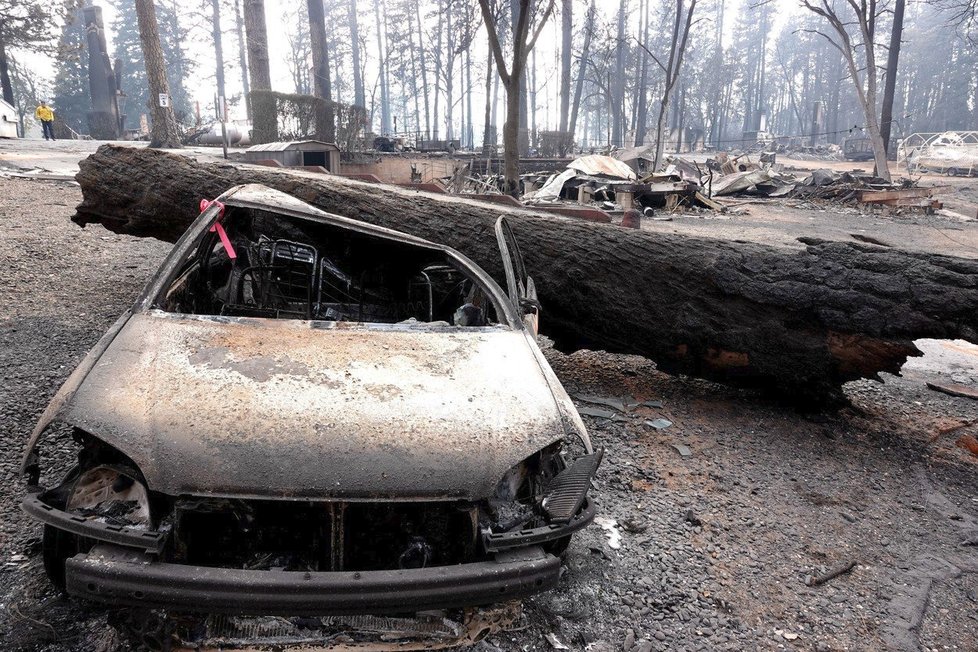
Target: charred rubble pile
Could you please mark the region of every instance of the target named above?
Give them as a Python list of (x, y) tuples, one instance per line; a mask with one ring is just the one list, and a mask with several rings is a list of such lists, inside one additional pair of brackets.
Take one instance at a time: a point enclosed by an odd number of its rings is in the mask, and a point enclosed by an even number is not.
[(888, 182), (870, 173), (860, 171), (840, 172), (827, 169), (816, 169), (801, 177), (785, 170), (782, 164), (776, 162), (777, 153), (761, 153), (758, 163), (753, 162), (748, 155), (729, 157), (722, 152), (706, 162), (707, 173), (700, 176), (708, 195), (714, 198), (737, 195), (760, 197), (800, 199), (868, 208), (936, 210), (944, 206), (932, 196), (945, 189), (941, 187), (918, 187), (910, 179)]
[[(721, 152), (704, 162), (694, 162), (678, 157), (669, 157), (660, 171), (641, 172), (646, 160), (624, 150), (615, 153), (616, 157), (591, 154), (574, 159), (561, 171), (530, 172), (521, 176), (523, 191), (521, 205), (596, 221), (609, 222), (612, 215), (635, 209), (647, 217), (678, 212), (725, 212), (745, 199), (798, 199), (819, 204), (843, 205), (865, 209), (934, 211), (943, 208), (942, 202), (932, 197), (944, 189), (940, 187), (919, 187), (909, 180), (889, 182), (863, 171), (839, 172), (827, 169), (817, 169), (802, 176), (788, 171), (777, 161), (777, 152), (730, 154)], [(501, 180), (498, 175), (469, 175), (462, 192), (470, 198), (501, 200)]]

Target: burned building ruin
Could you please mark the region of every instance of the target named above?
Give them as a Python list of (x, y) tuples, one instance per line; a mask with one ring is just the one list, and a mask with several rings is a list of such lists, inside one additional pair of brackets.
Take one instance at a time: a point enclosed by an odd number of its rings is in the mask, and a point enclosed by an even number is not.
[(120, 65), (117, 60), (114, 71), (108, 55), (101, 6), (88, 6), (83, 8), (83, 16), (86, 33), (89, 58), (88, 73), (92, 110), (87, 113), (89, 132), (94, 139), (109, 140), (118, 139), (122, 136), (125, 117), (120, 108), (120, 99), (123, 95), (121, 90)]

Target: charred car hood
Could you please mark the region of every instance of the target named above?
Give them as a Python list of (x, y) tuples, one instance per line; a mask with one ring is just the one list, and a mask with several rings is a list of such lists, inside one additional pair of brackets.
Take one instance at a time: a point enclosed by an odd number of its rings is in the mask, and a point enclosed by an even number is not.
[(357, 326), (325, 322), (184, 316), (152, 311), (133, 315), (91, 369), (62, 411), (62, 419), (95, 435), (135, 460), (151, 489), (165, 493), (251, 497), (422, 500), (488, 497), (508, 469), (565, 434), (560, 410), (525, 332), (501, 328), (463, 329), (423, 325)]

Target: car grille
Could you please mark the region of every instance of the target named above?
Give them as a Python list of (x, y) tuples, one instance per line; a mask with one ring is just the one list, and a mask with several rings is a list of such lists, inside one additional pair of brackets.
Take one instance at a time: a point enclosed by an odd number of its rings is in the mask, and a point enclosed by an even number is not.
[(276, 501), (253, 501), (212, 499), (184, 500), (175, 505), (173, 535), (169, 553), (174, 561), (198, 565), (231, 568), (323, 571), (328, 570), (387, 570), (456, 564), (474, 560), (477, 552), (477, 508), (468, 502), (395, 503)]

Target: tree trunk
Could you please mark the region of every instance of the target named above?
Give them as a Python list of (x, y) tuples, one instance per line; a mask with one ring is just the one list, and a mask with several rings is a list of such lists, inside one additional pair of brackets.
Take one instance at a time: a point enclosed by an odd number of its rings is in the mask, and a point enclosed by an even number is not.
[(530, 67), (527, 75), (529, 95), (528, 112), (529, 110), (529, 126), (530, 146), (535, 146), (537, 142), (537, 79), (536, 52), (535, 50), (530, 53)]
[(166, 72), (166, 66), (160, 41), (157, 20), (153, 0), (135, 0), (135, 5), (142, 49), (146, 70), (152, 108), (152, 123), (149, 146), (156, 148), (178, 148), (182, 146), (179, 131), (173, 109)]
[[(963, 338), (978, 343), (978, 261), (855, 243), (805, 239), (803, 247), (793, 248), (619, 228), (455, 198), (316, 174), (254, 166), (208, 164), (168, 152), (104, 145), (81, 163), (78, 177), (84, 199), (73, 219), (81, 225), (97, 222), (114, 232), (175, 241), (196, 216), (200, 198), (212, 199), (234, 185), (255, 182), (276, 188), (327, 211), (384, 226), (456, 247), (498, 279), (501, 266), (492, 226), (502, 211), (509, 217), (544, 307), (542, 326), (563, 351), (587, 348), (642, 355), (656, 361), (659, 370), (763, 389), (802, 406), (842, 399), (841, 383), (886, 372), (896, 373), (908, 355), (920, 355), (912, 341), (919, 338)], [(510, 104), (518, 107), (518, 95), (510, 93)]]
[(445, 139), (451, 141), (454, 137), (454, 69), (455, 55), (453, 51), (454, 35), (452, 18), (453, 14), (450, 5), (446, 3), (445, 53), (443, 57), (446, 63), (442, 67), (442, 71), (445, 81), (445, 93), (446, 99), (445, 116), (446, 124)]
[[(517, 90), (519, 97), (518, 130), (518, 156), (527, 156), (529, 152), (528, 103), (527, 77), (525, 69), (525, 52), (524, 55), (524, 64), (520, 69)], [(515, 52), (519, 22), (522, 11), (522, 4), (520, 0), (511, 0), (511, 31), (513, 35), (514, 47)], [(525, 4), (529, 9), (529, 3)]]
[(250, 102), (250, 87), (246, 51), (245, 39), (243, 29), (243, 21), (240, 8), (240, 0), (235, 0), (235, 20), (238, 43), (239, 64), (241, 72), (242, 84), (246, 114), (248, 121), (252, 118)]
[[(759, 49), (758, 66), (758, 85), (756, 95), (756, 113), (758, 122), (765, 108), (764, 104), (765, 100), (764, 94), (765, 92), (767, 48), (766, 47), (769, 30), (769, 6), (761, 5), (760, 10), (762, 20), (760, 33), (761, 41)], [(757, 127), (760, 128), (759, 122)]]
[(425, 124), (424, 138), (428, 140), (431, 136), (431, 125), (430, 94), (424, 45), (422, 38), (420, 11), (419, 0), (415, 0), (414, 7), (414, 11), (415, 25), (417, 30), (420, 56), (420, 63), (422, 83), (422, 91), (424, 102)]
[[(492, 125), (493, 135), (492, 145), (497, 144), (499, 140), (498, 136), (499, 114), (499, 77), (497, 74), (496, 77), (492, 82), (492, 114), (489, 118), (489, 124)], [(488, 56), (492, 57), (492, 52), (490, 52)]]
[(408, 28), (408, 37), (411, 66), (411, 87), (413, 91), (414, 119), (415, 130), (421, 132), (421, 120), (418, 79), (418, 59), (417, 48), (415, 44), (412, 13), (411, 8), (408, 8), (407, 15), (409, 27)]
[(436, 30), (437, 39), (434, 52), (435, 68), (434, 72), (435, 82), (435, 88), (433, 108), (433, 132), (431, 137), (434, 141), (439, 139), (439, 113), (442, 67), (442, 58), (444, 54), (442, 46), (443, 19), (446, 12), (441, 11), (440, 0), (439, 1), (439, 9)]
[(841, 58), (834, 57), (835, 63), (832, 69), (830, 100), (827, 108), (826, 129), (829, 133), (829, 141), (835, 144), (840, 144), (839, 130), (840, 98), (841, 89), (843, 64)]
[[(648, 99), (648, 56), (642, 56), (642, 61), (640, 66), (635, 114), (635, 133), (634, 146), (640, 146), (644, 144), (647, 129)], [(646, 4), (640, 3), (640, 25), (642, 44), (648, 48), (649, 23), (648, 8)]]
[(679, 46), (679, 35), (682, 22), (682, 16), (683, 0), (677, 0), (677, 6), (673, 32), (671, 40), (668, 62), (665, 72), (664, 88), (657, 122), (656, 137), (656, 146), (653, 163), (653, 171), (657, 171), (662, 161), (664, 150), (664, 143), (666, 123), (668, 116), (670, 98), (675, 82), (674, 69), (677, 51)]
[(276, 102), (269, 94), (260, 91), (271, 91), (271, 85), (264, 0), (244, 0), (244, 25), (246, 30), (250, 84), (252, 93), (249, 102), (252, 112), (253, 127), (252, 132), (252, 143), (258, 144), (276, 141), (278, 136), (278, 122)]
[(890, 178), (885, 150), (876, 113), (876, 79), (877, 71), (872, 56), (868, 56), (867, 65), (865, 69), (866, 79), (866, 89), (862, 87), (853, 51), (849, 50), (846, 57), (852, 79), (855, 85), (857, 97), (866, 121), (866, 130), (873, 149), (876, 175), (889, 182)]
[(467, 115), (466, 130), (463, 136), (466, 140), (466, 147), (470, 150), (474, 149), (474, 133), (472, 107), (472, 88), (471, 65), (471, 46), (465, 50), (465, 74), (466, 82), (465, 103)]
[(884, 147), (888, 154), (893, 116), (893, 106), (902, 34), (905, 4), (905, 0), (895, 0), (893, 22), (887, 62), (886, 78), (881, 113), (881, 121), (880, 128)]
[(520, 83), (520, 77), (512, 77), (510, 83), (505, 85), (506, 95), (506, 118), (503, 128), (504, 174), (507, 195), (519, 196), (519, 168), (521, 100)]
[(571, 71), (572, 51), (573, 19), (573, 0), (562, 0), (561, 17), (561, 65), (559, 130), (564, 133), (568, 132), (570, 104)]
[(466, 149), (466, 132), (467, 120), (465, 108), (466, 88), (465, 67), (464, 63), (465, 57), (465, 51), (463, 50), (460, 56), (459, 94), (459, 102), (460, 124), (459, 138), (461, 147)]
[(313, 66), (313, 84), (314, 94), (325, 101), (316, 114), (315, 130), (318, 137), (328, 142), (335, 142), (335, 120), (332, 102), (331, 84), (323, 0), (307, 0), (307, 7), (310, 29), (310, 43)]
[(227, 152), (226, 113), (224, 109), (226, 100), (225, 96), (226, 92), (225, 83), (223, 49), (220, 19), (220, 0), (212, 0), (211, 4), (212, 12), (212, 37), (214, 41), (217, 96), (215, 111), (217, 119), (221, 122), (222, 146), (224, 158), (227, 158)]
[(676, 19), (670, 49), (670, 54), (665, 75), (665, 87), (659, 113), (659, 119), (657, 124), (656, 147), (653, 165), (653, 171), (658, 169), (663, 160), (665, 123), (668, 115), (669, 97), (679, 77), (690, 31), (697, 0), (691, 0), (683, 23), (683, 12), (684, 0), (677, 0)]
[(627, 0), (620, 0), (619, 4), (617, 42), (615, 44), (616, 53), (615, 76), (611, 89), (612, 134), (610, 145), (620, 148), (624, 142), (623, 134), (624, 128), (623, 112), (624, 100), (625, 54), (626, 47), (625, 36), (625, 17), (627, 6)]
[(373, 0), (376, 25), (381, 96), (381, 134), (386, 135), (392, 133), (390, 101), (387, 66), (387, 57), (384, 36), (386, 21), (381, 20), (380, 0)]
[(512, 36), (513, 55), (510, 70), (506, 71), (503, 53), (492, 12), (488, 0), (478, 0), (489, 38), (490, 48), (496, 60), (498, 75), (507, 92), (507, 118), (504, 128), (504, 174), (507, 193), (516, 196), (519, 191), (518, 161), (525, 141), (526, 109), (526, 85), (525, 72), (528, 54), (533, 51), (534, 46), (554, 7), (554, 0), (550, 0), (531, 35), (530, 25), (532, 20), (530, 0), (511, 0)]
[(355, 95), (354, 102), (355, 106), (365, 109), (366, 105), (365, 98), (363, 75), (363, 71), (361, 65), (361, 57), (356, 0), (349, 0), (348, 8), (348, 18), (352, 58)]
[[(877, 18), (875, 1), (859, 5), (852, 3), (855, 21), (841, 18), (830, 5), (825, 3), (814, 5), (808, 0), (801, 0), (802, 4), (812, 12), (824, 18), (836, 33), (837, 41), (832, 41), (832, 45), (843, 55), (856, 91), (857, 98), (864, 115), (866, 130), (873, 149), (877, 176), (888, 182), (890, 177), (884, 142), (882, 138), (877, 110), (877, 96), (878, 68), (875, 55), (875, 22)], [(865, 88), (860, 76), (860, 70), (865, 72)], [(857, 63), (857, 54), (861, 50), (863, 59)], [(853, 32), (859, 35), (859, 40), (853, 41)], [(853, 27), (859, 28), (857, 33)]]
[(246, 30), (250, 84), (252, 90), (270, 90), (271, 86), (264, 2), (260, 0), (244, 0), (244, 25)]
[(0, 88), (2, 88), (2, 95), (4, 100), (12, 106), (16, 106), (9, 70), (9, 66), (2, 28), (0, 24)]
[[(580, 64), (578, 68), (578, 72), (572, 105), (569, 126), (569, 131), (573, 133), (576, 132), (577, 121), (586, 73), (586, 64), (590, 55), (590, 45), (594, 28), (595, 4), (595, 0), (591, 0), (591, 3), (586, 18), (584, 30), (584, 39)], [(585, 135), (587, 131), (585, 128)]]
[(686, 106), (686, 89), (681, 83), (677, 92), (679, 97), (676, 106), (677, 134), (677, 139), (676, 154), (682, 153), (682, 149), (684, 142), (685, 130), (684, 122)]
[(492, 153), (492, 146), (495, 144), (491, 116), (493, 101), (491, 92), (493, 79), (493, 54), (490, 49), (488, 56), (486, 74), (486, 86), (485, 90), (486, 94), (485, 105), (483, 144), (483, 156), (490, 157)]

